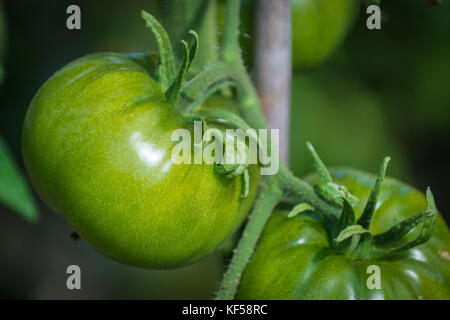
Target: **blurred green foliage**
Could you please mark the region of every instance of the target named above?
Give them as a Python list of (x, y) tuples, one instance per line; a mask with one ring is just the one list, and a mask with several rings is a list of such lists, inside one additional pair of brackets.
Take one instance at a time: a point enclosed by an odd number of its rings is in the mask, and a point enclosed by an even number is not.
[[(4, 140), (0, 134), (0, 202), (13, 209), (20, 214), (27, 220), (34, 223), (38, 218), (37, 209), (27, 181), (20, 170), (16, 166)], [(3, 11), (3, 6), (1, 1), (0, 4), (0, 86), (5, 76), (3, 68), (3, 61), (6, 50), (6, 37), (7, 33), (5, 17)]]
[(313, 170), (313, 165), (306, 147), (306, 140), (310, 141), (320, 153), (325, 163), (330, 166), (345, 166), (356, 167), (372, 172), (376, 172), (383, 157), (387, 155), (391, 156), (394, 162), (390, 170), (390, 174), (398, 177), (407, 178), (409, 174), (409, 168), (400, 145), (389, 127), (381, 107), (381, 103), (377, 96), (365, 87), (363, 83), (332, 74), (322, 73), (308, 74), (294, 76), (292, 84), (291, 133), (291, 168), (298, 176), (304, 176)]

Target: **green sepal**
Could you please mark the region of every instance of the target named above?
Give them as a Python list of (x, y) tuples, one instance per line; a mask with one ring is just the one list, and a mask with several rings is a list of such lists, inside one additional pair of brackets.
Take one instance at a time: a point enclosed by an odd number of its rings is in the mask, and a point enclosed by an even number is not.
[[(431, 192), (430, 188), (428, 188), (426, 193), (427, 201), (427, 208), (424, 212), (418, 213), (405, 220), (398, 223), (382, 234), (376, 235), (373, 238), (374, 245), (378, 247), (390, 247), (392, 252), (406, 250), (425, 242), (432, 236), (435, 222), (437, 215), (437, 210), (434, 202), (434, 198)], [(422, 224), (419, 234), (415, 239), (404, 244), (396, 244), (406, 235), (414, 229), (421, 224)]]
[(172, 106), (177, 106), (181, 90), (184, 77), (187, 72), (189, 63), (189, 49), (187, 44), (185, 40), (181, 40), (181, 42), (184, 48), (184, 57), (182, 65), (177, 76), (165, 93), (166, 98), (169, 104), (174, 105)]
[(387, 167), (390, 161), (390, 157), (385, 157), (380, 167), (379, 172), (372, 190), (365, 207), (363, 213), (359, 219), (358, 218), (357, 224), (361, 225), (364, 228), (368, 229), (370, 226), (374, 211), (375, 211), (378, 198), (382, 182), (383, 182), (386, 173)]
[[(217, 92), (224, 89), (228, 88), (234, 84), (235, 84), (235, 80), (229, 80), (225, 78), (217, 81), (211, 84), (205, 88), (195, 100), (184, 99), (184, 105), (178, 107), (183, 112), (196, 112), (201, 105), (210, 97)], [(183, 97), (185, 92), (182, 92)]]
[(177, 76), (172, 83), (165, 93), (166, 98), (169, 103), (174, 106), (178, 106), (178, 100), (180, 96), (184, 79), (196, 55), (198, 48), (198, 36), (192, 29), (188, 32), (193, 35), (194, 41), (190, 48), (185, 40), (180, 41), (184, 48), (184, 55), (182, 65), (179, 71)]
[(215, 171), (220, 174), (225, 176), (228, 178), (235, 178), (242, 175), (243, 177), (244, 191), (241, 197), (244, 198), (248, 197), (250, 188), (250, 178), (248, 166), (247, 164), (232, 164), (214, 163)]
[(189, 48), (189, 60), (187, 68), (189, 70), (190, 66), (191, 68), (192, 63), (195, 59), (196, 55), (198, 51), (198, 42), (199, 42), (198, 38), (198, 34), (193, 30), (189, 30), (189, 32), (187, 32), (193, 36), (193, 42)]
[(314, 207), (313, 207), (307, 203), (300, 203), (293, 208), (288, 215), (288, 218), (291, 218), (303, 212), (308, 211), (313, 211), (315, 210)]
[(359, 203), (359, 199), (353, 195), (347, 190), (345, 186), (337, 184), (333, 182), (327, 182), (325, 183), (320, 183), (314, 186), (315, 192), (325, 200), (333, 204), (338, 204), (339, 206), (343, 206), (343, 198), (350, 202), (351, 205), (354, 206)]
[(343, 204), (343, 199), (348, 200), (352, 206), (353, 206), (359, 203), (359, 199), (350, 193), (345, 186), (334, 183), (332, 178), (328, 170), (310, 142), (306, 142), (309, 151), (312, 157), (314, 166), (319, 176), (319, 183), (316, 185), (314, 187), (315, 192), (325, 200), (328, 202), (342, 206)]
[[(198, 110), (188, 113), (188, 115), (201, 117), (205, 119), (209, 122), (213, 122), (223, 124), (227, 126), (230, 126), (234, 128), (239, 128), (245, 130), (251, 129), (250, 125), (244, 120), (233, 112), (225, 110), (219, 109), (206, 109), (202, 110)], [(257, 139), (257, 137), (252, 135), (252, 139), (253, 138)]]
[[(353, 209), (349, 202), (344, 198), (342, 198), (343, 204), (341, 215), (334, 225), (330, 225), (331, 229), (329, 232), (332, 240), (331, 244), (337, 253), (342, 253), (346, 252), (351, 244), (350, 239), (344, 242), (347, 238), (342, 238), (342, 233), (348, 228), (354, 225), (355, 219), (355, 214)], [(337, 242), (336, 239), (343, 239)]]
[(347, 228), (350, 226), (354, 225), (355, 221), (355, 214), (353, 209), (349, 202), (345, 199), (341, 199), (343, 200), (343, 205), (342, 212), (340, 216), (338, 221), (333, 229), (331, 237), (334, 239), (338, 238), (341, 233)]
[(157, 76), (159, 83), (163, 90), (165, 92), (176, 77), (175, 59), (171, 43), (169, 37), (167, 33), (163, 27), (154, 16), (144, 10), (140, 12), (142, 17), (146, 22), (147, 26), (151, 29), (156, 39), (158, 46), (160, 61), (157, 71)]
[(199, 73), (193, 78), (186, 82), (184, 85), (182, 94), (188, 101), (187, 105), (185, 108), (186, 111), (195, 110), (195, 107), (199, 106), (208, 96), (220, 89), (224, 88), (225, 84), (229, 85), (234, 83), (236, 80), (236, 70), (229, 66), (223, 63), (215, 63), (205, 67), (203, 71)]
[(313, 163), (316, 170), (319, 175), (320, 183), (321, 184), (326, 184), (330, 182), (334, 182), (328, 170), (325, 165), (322, 161), (319, 156), (310, 142), (306, 142), (307, 146), (308, 149), (313, 159)]
[[(203, 133), (208, 129), (208, 122), (220, 123), (243, 129), (243, 130), (250, 129), (250, 127), (243, 119), (231, 112), (225, 110), (215, 109), (208, 110), (201, 110), (182, 115), (186, 121), (202, 121)], [(244, 192), (241, 196), (245, 198), (248, 196), (250, 188), (250, 177), (248, 169), (249, 165), (248, 163), (234, 163), (230, 164), (224, 163), (219, 163), (215, 162), (214, 167), (216, 172), (229, 178), (234, 178), (243, 175)], [(258, 141), (257, 136), (250, 135), (250, 138)], [(248, 154), (246, 154), (244, 159), (248, 159)], [(244, 152), (248, 153), (247, 147)], [(225, 143), (225, 138), (222, 139)]]

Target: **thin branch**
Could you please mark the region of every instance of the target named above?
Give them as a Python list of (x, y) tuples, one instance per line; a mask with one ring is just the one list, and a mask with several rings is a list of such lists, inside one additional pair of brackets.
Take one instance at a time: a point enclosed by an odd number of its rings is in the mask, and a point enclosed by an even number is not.
[(288, 165), (289, 130), (290, 108), (290, 99), (292, 64), (291, 53), (291, 17), (290, 0), (258, 0), (257, 5), (255, 57), (255, 81), (258, 92), (262, 102), (262, 109), (271, 129), (280, 129), (280, 156), (284, 163)]

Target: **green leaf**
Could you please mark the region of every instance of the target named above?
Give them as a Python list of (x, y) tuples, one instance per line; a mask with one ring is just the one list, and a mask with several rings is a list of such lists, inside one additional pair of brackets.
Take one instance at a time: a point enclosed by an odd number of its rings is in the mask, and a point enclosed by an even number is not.
[[(369, 247), (365, 256), (373, 259), (377, 259), (395, 253), (413, 248), (424, 243), (430, 239), (434, 232), (435, 222), (438, 215), (437, 209), (434, 202), (434, 198), (429, 187), (426, 193), (428, 207), (425, 211), (416, 214), (407, 219), (400, 222), (392, 227), (384, 233), (373, 236), (372, 241), (373, 245)], [(408, 237), (406, 235), (414, 235), (414, 238)]]
[(198, 49), (198, 34), (193, 30), (189, 30), (191, 31), (187, 32), (193, 36), (193, 42), (191, 46), (189, 48), (189, 62), (187, 68), (188, 71), (192, 64), (196, 56)]
[(325, 184), (331, 182), (333, 182), (332, 178), (328, 170), (325, 165), (322, 161), (319, 156), (310, 142), (307, 142), (307, 146), (313, 159), (313, 162), (316, 169), (319, 175), (321, 184)]
[(160, 58), (160, 64), (158, 70), (158, 79), (163, 90), (166, 91), (175, 78), (177, 73), (175, 66), (175, 59), (174, 55), (168, 34), (156, 18), (149, 13), (145, 11), (141, 11), (141, 16), (146, 22), (148, 27), (150, 27), (157, 41)]
[(38, 218), (37, 209), (34, 200), (27, 182), (25, 178), (19, 170), (17, 169), (4, 141), (0, 135), (0, 202), (4, 204), (17, 212), (27, 220), (31, 222), (36, 222)]
[(335, 229), (333, 233), (333, 237), (338, 237), (346, 228), (355, 224), (355, 216), (354, 211), (352, 207), (348, 201), (344, 198), (343, 201), (343, 207), (342, 212)]
[[(432, 235), (434, 231), (435, 220), (438, 214), (435, 204), (433, 195), (432, 194), (430, 188), (428, 188), (426, 194), (428, 207), (424, 212), (418, 213), (398, 223), (385, 232), (381, 234), (374, 236), (373, 239), (375, 245), (380, 247), (381, 246), (391, 245), (393, 249), (391, 251), (393, 252), (406, 250), (426, 242)], [(405, 244), (395, 245), (395, 243), (401, 240), (406, 235), (414, 229), (421, 224), (422, 224), (419, 234), (413, 241), (409, 241)]]
[(183, 43), (185, 53), (183, 63), (179, 72), (177, 76), (171, 85), (167, 90), (165, 93), (166, 98), (170, 105), (177, 106), (178, 100), (181, 90), (184, 77), (187, 72), (187, 71), (189, 64), (189, 50), (186, 41), (182, 40), (181, 41), (182, 45)]
[(194, 41), (190, 48), (185, 40), (180, 40), (184, 48), (184, 56), (182, 65), (179, 71), (177, 76), (171, 85), (165, 93), (166, 98), (168, 102), (174, 106), (177, 106), (179, 97), (182, 89), (184, 78), (190, 67), (192, 63), (195, 58), (198, 47), (198, 35), (192, 30), (190, 30), (189, 34), (193, 35)]

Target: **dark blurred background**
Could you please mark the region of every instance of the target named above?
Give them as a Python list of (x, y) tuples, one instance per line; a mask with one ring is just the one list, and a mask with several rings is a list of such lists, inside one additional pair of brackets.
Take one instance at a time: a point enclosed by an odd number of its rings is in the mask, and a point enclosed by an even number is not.
[[(365, 26), (367, 16), (363, 10), (342, 46), (329, 60), (313, 70), (294, 75), (292, 101), (291, 167), (297, 175), (304, 175), (313, 169), (305, 148), (306, 139), (313, 143), (327, 165), (334, 166), (350, 166), (376, 172), (382, 158), (388, 154), (393, 158), (388, 173), (423, 190), (431, 185), (438, 207), (449, 223), (450, 202), (448, 182), (450, 178), (449, 164), (450, 128), (450, 0), (439, 6), (430, 6), (423, 0), (382, 1), (383, 18), (382, 30), (370, 31)], [(0, 298), (64, 299), (83, 298), (146, 298), (150, 299), (211, 298), (218, 286), (227, 250), (214, 254), (197, 264), (172, 271), (150, 271), (120, 265), (105, 258), (81, 241), (73, 241), (69, 235), (73, 231), (65, 220), (51, 211), (37, 199), (40, 217), (38, 224), (29, 224), (11, 210), (0, 204)], [(22, 122), (31, 99), (41, 84), (55, 71), (73, 59), (94, 51), (142, 51), (156, 48), (153, 37), (138, 14), (142, 8), (159, 16), (153, 1), (65, 1), (5, 0), (3, 5), (7, 23), (7, 50), (4, 60), (5, 78), (0, 88), (0, 133), (5, 139), (19, 167), (23, 170), (20, 147)], [(71, 264), (80, 265), (82, 272), (82, 290), (69, 291), (66, 287), (66, 267)], [(80, 5), (82, 14), (82, 30), (69, 31), (66, 27), (66, 8), (71, 4)]]

